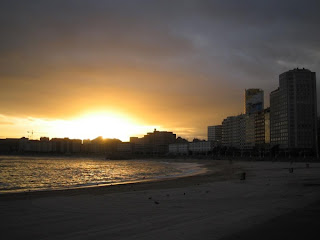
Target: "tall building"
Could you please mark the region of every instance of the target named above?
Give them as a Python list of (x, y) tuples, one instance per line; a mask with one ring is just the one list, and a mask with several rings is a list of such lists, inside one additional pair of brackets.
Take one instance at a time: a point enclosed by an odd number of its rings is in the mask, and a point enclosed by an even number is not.
[(230, 116), (223, 120), (222, 125), (222, 146), (240, 148), (238, 149), (243, 149), (245, 144), (245, 140), (246, 132), (245, 134), (246, 128), (246, 117), (245, 113), (237, 116)]
[(245, 92), (245, 107), (244, 105), (245, 114), (251, 114), (263, 111), (264, 107), (264, 94), (263, 90), (259, 89), (246, 89)]
[(255, 119), (256, 113), (252, 114), (245, 114), (244, 117), (245, 124), (244, 127), (244, 142), (242, 146), (242, 148), (247, 149), (252, 149), (255, 145)]
[(270, 108), (268, 108), (264, 110), (255, 114), (255, 144), (260, 147), (264, 147), (267, 145), (265, 144), (270, 144)]
[(222, 146), (239, 148), (240, 149), (253, 149), (257, 144), (255, 135), (256, 133), (256, 124), (255, 120), (257, 114), (243, 114), (236, 116), (230, 116), (223, 120), (222, 125)]
[(271, 145), (279, 145), (280, 148), (291, 149), (297, 148), (304, 149), (312, 149), (316, 150), (317, 142), (317, 138), (316, 134), (317, 128), (317, 107), (316, 84), (316, 73), (306, 69), (299, 69), (297, 68), (280, 74), (279, 79), (279, 88), (270, 93), (270, 119), (271, 141)]
[(222, 125), (217, 125), (213, 126), (208, 126), (208, 141), (214, 142), (218, 144), (220, 144), (222, 139)]
[[(264, 147), (270, 143), (270, 132), (269, 128), (270, 118), (269, 109), (264, 110), (264, 94), (263, 90), (259, 89), (245, 89), (245, 114), (241, 114), (237, 116), (230, 116), (223, 120), (222, 125), (222, 145), (228, 147), (235, 147), (244, 150), (248, 150), (252, 149), (257, 146)], [(208, 128), (208, 137), (209, 135), (209, 126)]]

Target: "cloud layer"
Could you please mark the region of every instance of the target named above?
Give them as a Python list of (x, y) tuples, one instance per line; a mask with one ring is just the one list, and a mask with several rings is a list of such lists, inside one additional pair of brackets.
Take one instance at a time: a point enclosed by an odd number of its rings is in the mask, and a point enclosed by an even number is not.
[(316, 72), (320, 73), (320, 16), (318, 12), (320, 5), (318, 1), (182, 1), (46, 1), (41, 1), (2, 1), (0, 12), (0, 78), (1, 82), (0, 95), (0, 114), (15, 116), (28, 116), (52, 118), (68, 118), (90, 109), (113, 109), (130, 114), (145, 121), (145, 124), (162, 126), (174, 129), (193, 129), (195, 136), (205, 136), (207, 125), (220, 124), (224, 117), (242, 112), (243, 104), (243, 93), (245, 88), (261, 88), (265, 90), (266, 102), (271, 91), (278, 87), (278, 74), (296, 67), (304, 67)]

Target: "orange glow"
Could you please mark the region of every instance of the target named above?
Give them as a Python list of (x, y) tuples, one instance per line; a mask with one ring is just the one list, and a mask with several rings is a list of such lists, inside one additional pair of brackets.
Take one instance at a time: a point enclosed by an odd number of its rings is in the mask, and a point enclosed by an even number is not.
[(56, 119), (45, 119), (29, 117), (25, 118), (11, 117), (0, 114), (0, 120), (3, 124), (0, 124), (0, 132), (6, 136), (0, 136), (0, 138), (9, 137), (17, 137), (19, 138), (23, 136), (34, 139), (38, 139), (43, 136), (46, 136), (52, 138), (56, 137), (61, 138), (67, 137), (73, 139), (93, 139), (99, 136), (106, 138), (116, 138), (122, 141), (129, 141), (131, 136), (137, 136), (139, 137), (145, 134), (146, 132), (151, 131), (155, 128), (159, 128), (159, 126), (147, 126), (135, 119), (127, 115), (113, 112), (90, 112), (68, 120)]
[(92, 113), (86, 114), (74, 119), (67, 121), (56, 126), (54, 132), (59, 135), (65, 135), (71, 138), (88, 139), (92, 139), (101, 136), (105, 138), (117, 138), (123, 141), (128, 141), (131, 136), (140, 135), (144, 133), (147, 129), (150, 130), (150, 127), (144, 126), (135, 121), (131, 118), (127, 116), (110, 112), (100, 112), (96, 113)]

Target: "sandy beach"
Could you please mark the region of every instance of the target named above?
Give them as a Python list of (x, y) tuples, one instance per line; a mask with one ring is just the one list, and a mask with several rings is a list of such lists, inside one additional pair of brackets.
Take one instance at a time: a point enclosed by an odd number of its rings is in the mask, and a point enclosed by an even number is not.
[[(315, 225), (320, 211), (320, 163), (311, 163), (307, 168), (306, 163), (241, 161), (237, 162), (200, 160), (196, 162), (206, 165), (209, 171), (205, 174), (171, 180), (82, 189), (2, 195), (0, 197), (1, 225), (0, 224), (1, 239), (227, 239), (282, 239), (288, 236), (292, 239), (311, 236), (312, 231), (316, 231)], [(246, 179), (241, 181), (240, 177), (242, 172), (246, 172)]]

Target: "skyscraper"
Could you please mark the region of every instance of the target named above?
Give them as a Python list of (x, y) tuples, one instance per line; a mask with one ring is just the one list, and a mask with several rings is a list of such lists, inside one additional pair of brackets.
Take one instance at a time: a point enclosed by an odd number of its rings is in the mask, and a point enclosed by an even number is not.
[(279, 145), (280, 148), (291, 149), (297, 148), (304, 149), (312, 149), (316, 150), (317, 140), (316, 132), (317, 128), (317, 107), (316, 84), (316, 73), (306, 69), (298, 69), (298, 68), (280, 74), (279, 79), (279, 88), (270, 93), (270, 119), (271, 141), (271, 145)]
[(246, 89), (245, 92), (245, 114), (250, 114), (259, 112), (263, 111), (264, 107), (264, 94), (263, 90), (259, 89)]

